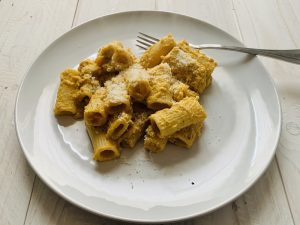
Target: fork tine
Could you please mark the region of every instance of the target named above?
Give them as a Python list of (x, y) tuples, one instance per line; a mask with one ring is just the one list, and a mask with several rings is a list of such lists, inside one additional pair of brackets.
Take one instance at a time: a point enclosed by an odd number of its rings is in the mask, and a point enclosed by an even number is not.
[(140, 36), (137, 36), (138, 38), (142, 40), (150, 43), (151, 44), (155, 44), (156, 42), (145, 38)]
[(147, 50), (147, 48), (140, 45), (136, 44), (136, 46), (145, 50)]
[(138, 33), (144, 36), (157, 42), (160, 40), (156, 38), (141, 32)]
[(153, 44), (150, 44), (140, 40), (136, 40), (137, 42), (144, 46), (149, 47)]

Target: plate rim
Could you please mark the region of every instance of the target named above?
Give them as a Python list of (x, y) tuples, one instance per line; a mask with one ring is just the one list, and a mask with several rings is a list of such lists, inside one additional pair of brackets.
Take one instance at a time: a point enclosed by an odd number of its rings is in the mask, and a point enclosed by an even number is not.
[(101, 16), (88, 20), (67, 30), (41, 50), (34, 59), (34, 60), (30, 65), (25, 72), (19, 85), (15, 101), (14, 116), (15, 127), (18, 139), (23, 153), (30, 166), (38, 177), (54, 192), (65, 200), (78, 207), (96, 215), (105, 217), (117, 220), (138, 223), (165, 223), (185, 220), (193, 218), (198, 216), (202, 216), (212, 212), (224, 206), (239, 197), (251, 188), (266, 171), (269, 167), (275, 155), (279, 142), (282, 126), (282, 109), (280, 100), (275, 83), (271, 75), (259, 58), (257, 56), (257, 61), (262, 67), (266, 71), (266, 75), (274, 91), (278, 109), (278, 121), (279, 125), (277, 130), (274, 133), (276, 137), (276, 142), (272, 151), (264, 166), (252, 181), (248, 182), (247, 185), (238, 192), (209, 208), (203, 212), (189, 214), (184, 216), (174, 217), (167, 219), (149, 220), (151, 219), (138, 219), (113, 215), (100, 212), (78, 201), (72, 199), (60, 190), (47, 178), (42, 176), (42, 175), (34, 165), (27, 153), (25, 146), (20, 135), (17, 112), (18, 112), (18, 106), (20, 93), (24, 83), (31, 69), (36, 63), (39, 58), (44, 54), (54, 45), (70, 32), (80, 28), (91, 22), (105, 18), (123, 14), (150, 13), (155, 13), (172, 15), (200, 22), (228, 35), (243, 47), (246, 46), (239, 40), (226, 31), (212, 24), (192, 16), (166, 10), (129, 10), (127, 11), (123, 11), (105, 14)]

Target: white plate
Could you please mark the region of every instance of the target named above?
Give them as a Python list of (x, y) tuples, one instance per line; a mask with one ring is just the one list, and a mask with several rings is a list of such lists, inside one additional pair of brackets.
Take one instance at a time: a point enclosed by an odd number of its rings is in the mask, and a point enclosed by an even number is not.
[(64, 121), (57, 121), (52, 112), (59, 80), (59, 74), (65, 67), (73, 67), (82, 59), (94, 54), (100, 46), (114, 40), (120, 40), (133, 49), (136, 54), (142, 53), (135, 45), (136, 34), (140, 31), (160, 37), (170, 32), (178, 39), (184, 38), (193, 43), (215, 43), (235, 45), (241, 45), (241, 43), (225, 32), (204, 22), (188, 17), (172, 13), (145, 11), (120, 13), (99, 18), (79, 26), (66, 33), (50, 45), (38, 58), (28, 72), (20, 88), (16, 104), (16, 125), (19, 139), (26, 157), (33, 168), (43, 181), (61, 196), (74, 204), (97, 214), (124, 220), (144, 222), (163, 222), (184, 219), (209, 212), (229, 202), (244, 192), (258, 179), (268, 166), (274, 154), (280, 133), (281, 115), (278, 97), (270, 76), (257, 58), (238, 53), (219, 51), (205, 51), (218, 61), (219, 65), (213, 74), (213, 83), (201, 98), (208, 115), (202, 137), (196, 142), (190, 151), (171, 145), (162, 153), (150, 155), (145, 152), (141, 142), (134, 150), (124, 150), (121, 159), (104, 163), (95, 163), (92, 159), (92, 149), (82, 122)]

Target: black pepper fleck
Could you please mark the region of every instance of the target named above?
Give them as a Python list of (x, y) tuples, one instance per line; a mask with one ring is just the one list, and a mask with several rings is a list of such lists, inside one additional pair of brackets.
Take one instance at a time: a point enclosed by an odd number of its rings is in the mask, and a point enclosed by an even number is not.
[(196, 183), (192, 182), (190, 183), (193, 185)]

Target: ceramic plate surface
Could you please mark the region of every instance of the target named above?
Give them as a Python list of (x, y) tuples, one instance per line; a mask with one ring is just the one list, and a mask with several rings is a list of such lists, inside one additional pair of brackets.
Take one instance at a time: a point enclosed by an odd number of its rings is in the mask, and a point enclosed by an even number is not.
[(262, 174), (269, 164), (274, 154), (280, 133), (281, 119), (279, 100), (270, 76), (257, 58), (239, 53), (212, 50), (204, 52), (217, 60), (219, 65), (214, 72), (212, 86), (202, 95), (201, 100), (208, 114), (202, 136), (194, 145), (192, 149), (188, 150), (170, 145), (161, 154), (148, 154), (143, 148), (142, 142), (132, 150), (126, 149), (122, 152), (122, 157), (118, 160), (98, 164), (92, 160), (92, 148), (82, 121), (75, 122), (71, 119), (57, 120), (53, 115), (53, 107), (59, 82), (59, 73), (67, 67), (74, 67), (83, 59), (95, 54), (100, 46), (115, 40), (120, 40), (138, 55), (143, 52), (135, 46), (135, 40), (139, 31), (161, 37), (170, 32), (179, 40), (184, 38), (193, 43), (216, 43), (232, 45), (243, 45), (227, 33), (207, 23), (188, 17), (172, 13), (143, 11), (114, 14), (96, 19), (79, 26), (66, 33), (50, 45), (38, 58), (30, 68), (19, 90), (15, 111), (18, 136), (25, 155), (34, 170), (46, 184), (63, 197), (74, 204), (97, 214), (124, 220), (140, 222), (163, 222), (183, 219), (206, 213), (228, 203), (249, 188)]

